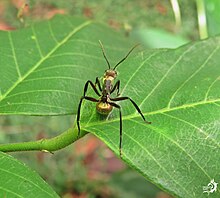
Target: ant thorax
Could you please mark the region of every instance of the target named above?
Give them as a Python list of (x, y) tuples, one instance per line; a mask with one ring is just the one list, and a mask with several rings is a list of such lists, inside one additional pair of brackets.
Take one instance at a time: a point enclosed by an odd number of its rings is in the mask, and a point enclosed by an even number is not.
[(114, 79), (109, 80), (111, 79), (107, 79), (103, 78), (103, 93), (106, 92), (106, 94), (109, 94), (112, 88), (112, 84)]
[(109, 69), (105, 71), (103, 79), (103, 90), (106, 90), (107, 93), (110, 93), (114, 82), (114, 80), (117, 76), (117, 72), (115, 70)]

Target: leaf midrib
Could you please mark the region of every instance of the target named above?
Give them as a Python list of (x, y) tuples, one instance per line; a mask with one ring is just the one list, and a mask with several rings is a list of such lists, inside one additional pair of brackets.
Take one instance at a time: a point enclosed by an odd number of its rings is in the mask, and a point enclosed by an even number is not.
[[(85, 27), (92, 23), (92, 21), (86, 21), (77, 27), (72, 30), (67, 36), (53, 48), (42, 58), (27, 72), (24, 76), (19, 78), (9, 90), (4, 94), (2, 96), (0, 100), (0, 102), (5, 99), (10, 92), (14, 90), (19, 83), (20, 83), (26, 78), (42, 64), (40, 63), (42, 63), (49, 58), (51, 54), (52, 54), (60, 47), (64, 44), (76, 33)], [(9, 32), (8, 34), (10, 34)]]
[[(159, 114), (165, 113), (168, 112), (180, 110), (180, 109), (193, 108), (197, 106), (202, 105), (211, 104), (216, 102), (220, 102), (220, 99), (216, 99), (214, 100), (209, 100), (192, 103), (185, 104), (183, 105), (170, 108), (165, 108), (157, 110), (151, 112), (143, 113), (144, 116)], [(113, 123), (111, 122), (119, 121), (119, 118), (115, 118), (117, 119), (106, 120), (105, 122), (96, 122), (90, 123), (85, 126), (86, 127), (84, 128), (93, 126), (97, 125), (100, 125), (108, 123)], [(131, 119), (139, 117), (139, 115), (138, 113), (134, 113), (129, 115), (123, 116), (123, 120), (131, 120)]]

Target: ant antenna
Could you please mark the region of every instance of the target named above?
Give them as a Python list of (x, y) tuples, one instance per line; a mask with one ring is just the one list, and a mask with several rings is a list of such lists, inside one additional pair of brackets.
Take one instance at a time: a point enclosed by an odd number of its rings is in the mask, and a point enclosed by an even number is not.
[(108, 66), (110, 70), (110, 64), (106, 56), (104, 48), (101, 41), (99, 40), (100, 45), (102, 50), (103, 55), (108, 65)]
[(129, 55), (136, 47), (140, 45), (141, 44), (136, 44), (135, 46), (131, 48), (131, 49), (124, 58), (120, 61), (114, 66), (113, 70), (115, 70), (117, 66), (121, 64)]

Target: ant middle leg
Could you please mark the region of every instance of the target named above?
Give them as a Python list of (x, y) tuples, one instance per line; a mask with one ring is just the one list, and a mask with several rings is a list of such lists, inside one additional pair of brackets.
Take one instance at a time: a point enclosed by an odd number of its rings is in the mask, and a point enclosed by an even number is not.
[(120, 124), (120, 133), (119, 146), (119, 150), (120, 156), (122, 159), (122, 117), (121, 108), (118, 104), (111, 102), (108, 103), (119, 110)]
[(93, 85), (93, 82), (89, 80), (88, 80), (85, 85), (84, 88), (84, 92), (83, 96), (85, 96), (87, 92), (88, 88), (89, 83), (90, 84), (94, 91), (98, 96), (101, 96), (96, 87), (94, 83)]
[(102, 90), (99, 78), (97, 77), (96, 76), (95, 86), (97, 84), (100, 92), (102, 92)]

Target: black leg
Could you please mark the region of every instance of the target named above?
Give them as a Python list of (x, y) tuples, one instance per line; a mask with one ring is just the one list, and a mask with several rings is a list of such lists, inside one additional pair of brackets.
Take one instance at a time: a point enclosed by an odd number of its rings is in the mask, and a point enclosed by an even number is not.
[(122, 159), (122, 118), (121, 107), (119, 105), (112, 102), (109, 102), (109, 104), (118, 109), (119, 109), (120, 123), (120, 133), (119, 146), (119, 150), (120, 156)]
[(77, 138), (79, 138), (80, 134), (80, 115), (82, 101), (85, 100), (83, 99), (88, 100), (93, 102), (97, 102), (100, 101), (96, 99), (91, 97), (86, 96), (82, 96), (84, 97), (81, 97), (78, 107), (77, 116), (77, 121), (78, 133)]
[(96, 90), (96, 86), (92, 83), (94, 82), (92, 82), (89, 80), (88, 80), (85, 85), (84, 88), (84, 92), (83, 96), (85, 96), (87, 92), (88, 87), (89, 83), (93, 89), (98, 96), (101, 96), (97, 89)]
[(121, 95), (120, 94), (119, 92), (120, 84), (120, 80), (118, 80), (115, 84), (110, 93), (111, 95), (115, 90), (116, 88), (117, 90), (117, 96)]
[(138, 106), (131, 98), (127, 97), (120, 97), (116, 98), (110, 98), (110, 100), (115, 101), (130, 100), (130, 101), (134, 106), (143, 119), (143, 120), (149, 124), (151, 124), (151, 122), (147, 121), (146, 120), (143, 114)]
[(102, 90), (99, 79), (97, 76), (96, 79), (95, 86), (97, 84), (100, 91), (101, 93), (102, 91)]

